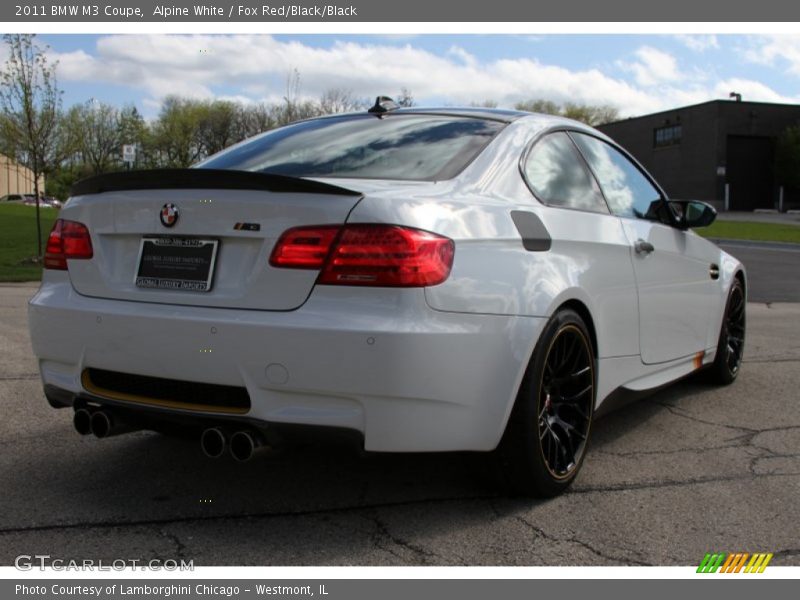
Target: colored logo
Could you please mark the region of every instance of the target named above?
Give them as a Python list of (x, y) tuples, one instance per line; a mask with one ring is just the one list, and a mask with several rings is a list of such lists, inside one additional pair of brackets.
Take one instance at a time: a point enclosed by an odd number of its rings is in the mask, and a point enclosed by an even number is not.
[(706, 553), (696, 572), (699, 573), (763, 573), (773, 556), (773, 553)]
[(178, 208), (174, 204), (168, 203), (163, 206), (160, 212), (160, 219), (162, 224), (166, 227), (170, 227), (174, 226), (177, 221), (179, 216), (179, 212)]

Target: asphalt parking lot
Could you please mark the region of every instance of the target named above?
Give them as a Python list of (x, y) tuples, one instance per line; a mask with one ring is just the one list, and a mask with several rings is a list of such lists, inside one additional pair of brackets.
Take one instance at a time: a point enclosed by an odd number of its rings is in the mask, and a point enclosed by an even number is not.
[(196, 565), (697, 565), (707, 551), (774, 552), (773, 565), (800, 565), (800, 528), (797, 501), (800, 483), (800, 304), (752, 303), (748, 306), (748, 340), (742, 374), (733, 386), (722, 389), (689, 379), (598, 421), (584, 469), (569, 494), (546, 502), (498, 496), (481, 460), (470, 454), (422, 455), (363, 455), (345, 445), (307, 444), (260, 456), (245, 464), (204, 458), (197, 444), (143, 431), (104, 440), (80, 437), (72, 430), (70, 410), (53, 411), (43, 398), (27, 335), (26, 303), (36, 286), (7, 284), (0, 289), (0, 562), (8, 566), (20, 554), (46, 554), (63, 559), (193, 559)]
[(800, 302), (800, 245), (775, 242), (753, 242), (741, 240), (730, 240), (728, 241), (718, 241), (719, 246), (739, 259), (746, 266), (748, 277), (748, 296), (750, 301), (762, 303), (783, 302)]

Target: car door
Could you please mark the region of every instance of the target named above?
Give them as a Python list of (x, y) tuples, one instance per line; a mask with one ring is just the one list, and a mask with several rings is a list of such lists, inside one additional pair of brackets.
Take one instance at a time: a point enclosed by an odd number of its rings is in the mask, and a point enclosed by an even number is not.
[(590, 295), (598, 343), (597, 354), (600, 358), (636, 355), (638, 348), (636, 309), (637, 302), (635, 281), (629, 255), (629, 245), (618, 218), (610, 213), (599, 187), (567, 132), (559, 130), (547, 134), (536, 140), (525, 157), (523, 172), (525, 180), (535, 197), (543, 204), (559, 210), (546, 211), (542, 216), (545, 226), (554, 242), (545, 262), (533, 255), (531, 261), (544, 267), (555, 269), (556, 273), (542, 273), (541, 281), (562, 279), (562, 285), (580, 287)]
[(612, 213), (619, 217), (630, 245), (639, 303), (639, 342), (642, 361), (648, 364), (660, 363), (692, 355), (705, 350), (714, 286), (710, 271), (714, 258), (708, 255), (708, 247), (693, 232), (665, 223), (666, 201), (662, 193), (633, 161), (615, 146), (588, 134), (573, 132), (572, 136), (595, 174)]

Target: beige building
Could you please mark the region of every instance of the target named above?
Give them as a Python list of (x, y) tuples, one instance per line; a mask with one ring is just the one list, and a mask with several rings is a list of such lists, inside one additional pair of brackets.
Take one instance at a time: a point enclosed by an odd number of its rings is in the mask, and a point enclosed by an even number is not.
[[(27, 168), (17, 163), (5, 155), (0, 154), (0, 197), (10, 194), (30, 194), (34, 193), (34, 184), (32, 172)], [(44, 177), (40, 177), (39, 182), (39, 188), (40, 192), (44, 193)]]

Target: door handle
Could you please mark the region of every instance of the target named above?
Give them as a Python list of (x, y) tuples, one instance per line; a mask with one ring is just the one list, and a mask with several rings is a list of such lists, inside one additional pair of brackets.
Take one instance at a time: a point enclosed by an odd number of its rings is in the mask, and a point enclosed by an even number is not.
[(634, 245), (635, 252), (638, 254), (647, 254), (651, 253), (655, 250), (654, 246), (650, 243), (642, 239), (638, 239)]

